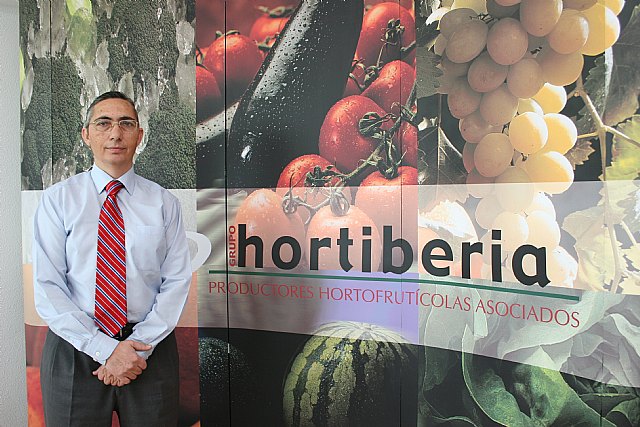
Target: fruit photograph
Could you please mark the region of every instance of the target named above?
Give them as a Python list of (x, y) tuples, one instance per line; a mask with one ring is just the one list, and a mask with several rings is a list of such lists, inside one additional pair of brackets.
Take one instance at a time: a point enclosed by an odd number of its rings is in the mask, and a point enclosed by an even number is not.
[[(638, 120), (638, 81), (636, 49), (640, 42), (640, 8), (637, 1), (487, 0), (421, 1), (416, 8), (418, 111), (423, 120), (419, 126), (419, 158), (418, 235), (463, 236), (488, 246), (498, 241), (503, 252), (482, 255), (466, 272), (477, 284), (517, 283), (524, 276), (532, 277), (544, 266), (546, 290), (556, 288), (563, 296), (576, 295), (577, 303), (545, 302), (545, 309), (573, 311), (580, 320), (570, 332), (540, 324), (544, 317), (528, 316), (526, 322), (478, 310), (469, 318), (444, 314), (432, 309), (421, 312), (420, 327), (424, 337), (424, 379), (420, 386), (419, 417), (426, 425), (638, 425), (637, 353), (640, 319), (635, 315), (640, 281), (637, 251), (640, 232), (637, 214), (640, 140), (635, 128)], [(443, 204), (459, 206), (467, 219), (451, 224), (433, 220)], [(449, 339), (460, 343), (444, 350), (432, 333), (435, 325), (448, 325)], [(517, 258), (522, 245), (546, 250), (537, 263), (531, 257)], [(499, 298), (512, 309), (523, 301), (535, 301), (507, 294)], [(480, 292), (465, 294), (475, 301), (485, 301)], [(631, 329), (620, 329), (612, 319), (622, 319)], [(605, 403), (607, 395), (619, 400)]]
[[(126, 0), (20, 0), (21, 180), (24, 224), (30, 223), (41, 190), (91, 167), (94, 159), (79, 137), (89, 101), (106, 90), (117, 89), (134, 99), (145, 134), (134, 159), (136, 171), (180, 197), (193, 259), (203, 241), (210, 251), (194, 269), (192, 324), (178, 327), (181, 379), (180, 426), (640, 426), (640, 0), (156, 0), (149, 2)], [(46, 328), (25, 314), (29, 425), (43, 425), (39, 365)], [(382, 296), (379, 303), (353, 297), (365, 289)], [(30, 272), (31, 256), (28, 242), (23, 253), (25, 271)], [(386, 291), (412, 297), (398, 303), (387, 297)], [(338, 289), (343, 297), (329, 301), (327, 289)]]

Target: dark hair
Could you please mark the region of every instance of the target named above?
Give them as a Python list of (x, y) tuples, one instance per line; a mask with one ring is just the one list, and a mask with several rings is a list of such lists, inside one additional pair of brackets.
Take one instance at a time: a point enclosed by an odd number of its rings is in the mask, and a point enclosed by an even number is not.
[(83, 127), (88, 128), (93, 112), (95, 105), (102, 101), (109, 99), (121, 99), (127, 101), (133, 108), (136, 114), (136, 120), (138, 120), (138, 116), (134, 101), (122, 92), (116, 91), (110, 91), (102, 94), (93, 100), (88, 109), (87, 112), (86, 118), (84, 122)]

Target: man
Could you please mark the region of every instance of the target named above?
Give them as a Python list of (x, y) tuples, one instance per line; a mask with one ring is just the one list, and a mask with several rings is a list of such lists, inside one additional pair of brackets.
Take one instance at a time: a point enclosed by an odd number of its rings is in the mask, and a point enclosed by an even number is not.
[(162, 187), (135, 174), (133, 167), (134, 154), (143, 137), (134, 103), (121, 92), (107, 92), (97, 97), (90, 106), (81, 136), (93, 153), (94, 165), (89, 171), (76, 175), (45, 190), (35, 215), (33, 260), (36, 310), (49, 327), (41, 363), (41, 380), (46, 425), (51, 426), (111, 426), (112, 411), (117, 411), (122, 426), (176, 426), (178, 410), (178, 354), (173, 331), (185, 303), (191, 278), (190, 258), (178, 200)]

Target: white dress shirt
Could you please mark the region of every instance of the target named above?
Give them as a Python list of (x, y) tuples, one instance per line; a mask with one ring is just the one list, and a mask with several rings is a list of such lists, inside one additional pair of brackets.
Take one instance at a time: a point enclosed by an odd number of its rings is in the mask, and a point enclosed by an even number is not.
[[(45, 190), (34, 218), (33, 266), (36, 310), (52, 331), (103, 365), (119, 342), (98, 330), (94, 318), (98, 219), (102, 204), (106, 198), (105, 185), (113, 179), (95, 165), (90, 171), (78, 174)], [(191, 279), (190, 254), (183, 226), (179, 201), (164, 188), (135, 174), (132, 168), (119, 178), (124, 187), (116, 196), (124, 218), (126, 250), (126, 277), (128, 321), (138, 323), (129, 339), (152, 345), (152, 350), (138, 353), (146, 359), (154, 349), (175, 327), (185, 304)]]

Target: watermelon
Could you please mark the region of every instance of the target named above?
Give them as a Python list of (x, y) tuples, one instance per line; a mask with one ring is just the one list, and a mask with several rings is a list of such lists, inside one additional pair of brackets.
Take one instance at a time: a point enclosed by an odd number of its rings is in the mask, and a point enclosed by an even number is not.
[(354, 322), (333, 322), (323, 326), (310, 337), (292, 363), (284, 385), (283, 401), (284, 421), (286, 426), (385, 426), (414, 424), (416, 408), (413, 404), (417, 395), (417, 359), (414, 346), (406, 342), (400, 334), (376, 325)]

